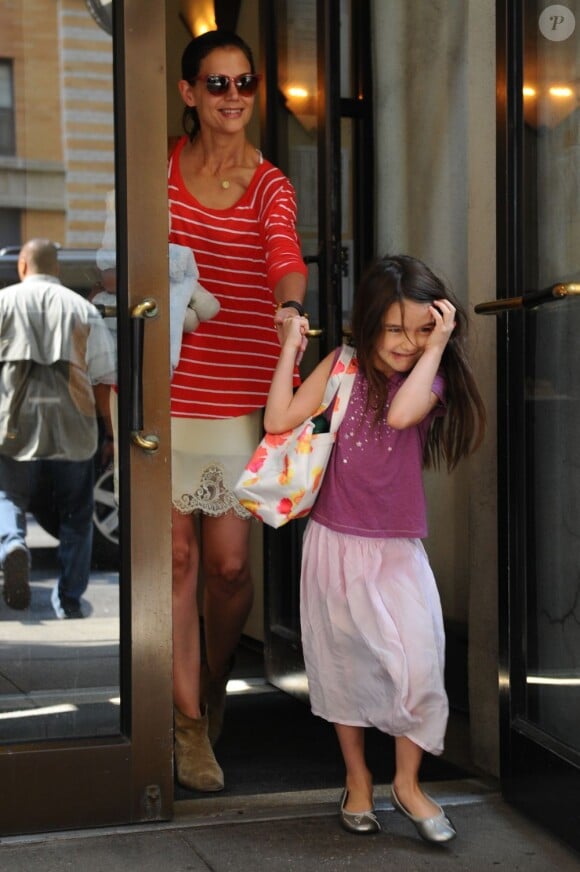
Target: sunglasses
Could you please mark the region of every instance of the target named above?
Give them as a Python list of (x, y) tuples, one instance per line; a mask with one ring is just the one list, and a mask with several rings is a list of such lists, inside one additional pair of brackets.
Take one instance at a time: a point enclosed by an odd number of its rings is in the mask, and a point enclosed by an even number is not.
[(192, 84), (197, 81), (204, 82), (209, 93), (213, 95), (224, 95), (229, 91), (230, 83), (234, 84), (239, 95), (246, 96), (251, 96), (256, 93), (261, 76), (260, 74), (250, 73), (246, 73), (235, 77), (228, 76), (224, 74), (211, 74), (197, 77), (190, 82)]

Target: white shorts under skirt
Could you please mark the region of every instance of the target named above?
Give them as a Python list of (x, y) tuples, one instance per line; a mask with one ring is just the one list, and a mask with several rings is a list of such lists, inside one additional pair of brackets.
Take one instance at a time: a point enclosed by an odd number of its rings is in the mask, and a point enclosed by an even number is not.
[(248, 519), (252, 516), (238, 501), (232, 490), (245, 465), (257, 446), (261, 435), (261, 411), (257, 410), (247, 415), (227, 420), (214, 420), (179, 418), (171, 418), (172, 458), (172, 504), (180, 513), (187, 514), (197, 511), (217, 517), (233, 510), (238, 517)]
[(444, 631), (439, 595), (424, 547), (419, 539), (374, 539), (340, 534), (310, 520), (304, 536), (301, 591), (301, 613), (302, 637), (312, 711), (329, 722), (357, 726), (373, 726), (393, 736), (406, 736), (423, 749), (434, 754), (442, 754), (448, 715), (448, 702), (444, 686)]

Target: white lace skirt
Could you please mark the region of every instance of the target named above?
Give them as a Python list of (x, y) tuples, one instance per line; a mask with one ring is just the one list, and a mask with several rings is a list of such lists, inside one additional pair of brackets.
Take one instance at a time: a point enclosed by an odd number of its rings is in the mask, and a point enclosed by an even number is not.
[(247, 415), (227, 420), (216, 420), (171, 418), (172, 458), (172, 504), (180, 513), (187, 514), (197, 511), (213, 516), (223, 515), (233, 510), (238, 517), (248, 519), (252, 517), (241, 505), (233, 492), (233, 487), (248, 460), (258, 444), (261, 434), (261, 409)]

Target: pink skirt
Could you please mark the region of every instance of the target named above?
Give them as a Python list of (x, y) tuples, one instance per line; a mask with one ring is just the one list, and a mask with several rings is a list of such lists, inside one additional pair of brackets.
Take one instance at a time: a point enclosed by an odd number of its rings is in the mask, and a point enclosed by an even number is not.
[(423, 749), (434, 754), (442, 754), (448, 714), (448, 703), (444, 685), (444, 629), (439, 595), (424, 547), (419, 539), (387, 539), (365, 538), (338, 533), (310, 520), (305, 533), (302, 559), (301, 610), (302, 638), (312, 712), (332, 723), (376, 728), (393, 736), (406, 736)]

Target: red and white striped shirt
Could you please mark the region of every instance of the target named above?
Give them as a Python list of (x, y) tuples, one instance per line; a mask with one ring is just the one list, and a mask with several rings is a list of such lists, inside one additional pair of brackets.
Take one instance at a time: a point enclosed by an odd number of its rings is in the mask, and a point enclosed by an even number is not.
[(195, 332), (183, 334), (180, 360), (174, 372), (171, 387), (171, 416), (178, 417), (225, 419), (240, 416), (264, 406), (280, 348), (273, 322), (275, 302), (273, 291), (278, 281), (291, 272), (307, 273), (296, 231), (296, 201), (293, 186), (280, 170), (264, 159), (257, 168), (245, 193), (233, 207), (223, 210), (205, 208), (186, 190), (179, 168), (179, 156), (187, 140), (184, 136), (174, 149), (169, 166), (170, 242), (187, 246), (193, 250), (200, 273), (199, 282), (219, 300), (221, 307), (217, 317), (201, 324)]

